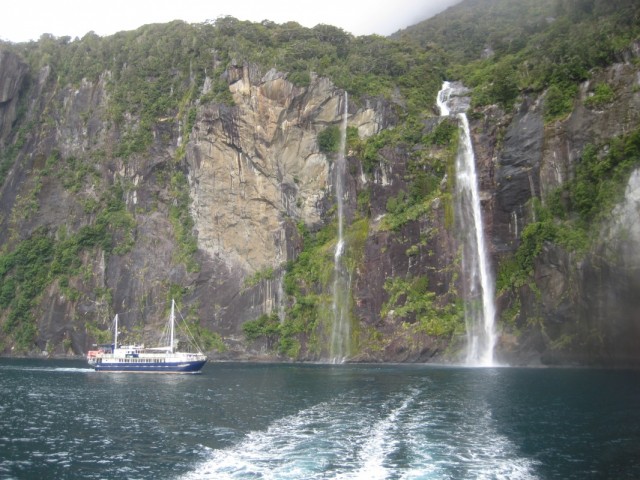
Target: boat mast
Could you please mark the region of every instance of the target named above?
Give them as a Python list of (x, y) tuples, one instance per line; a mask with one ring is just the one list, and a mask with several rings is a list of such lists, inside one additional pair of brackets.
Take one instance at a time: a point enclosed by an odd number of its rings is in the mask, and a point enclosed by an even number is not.
[(170, 321), (170, 345), (171, 353), (175, 352), (174, 351), (174, 310), (175, 302), (172, 298), (171, 314)]
[(114, 352), (117, 348), (118, 338), (118, 314), (115, 315), (114, 324)]

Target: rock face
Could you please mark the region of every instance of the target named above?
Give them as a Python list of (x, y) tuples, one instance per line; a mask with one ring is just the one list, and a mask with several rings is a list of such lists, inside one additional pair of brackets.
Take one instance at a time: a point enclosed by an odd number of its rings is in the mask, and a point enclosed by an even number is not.
[(229, 266), (250, 275), (268, 267), (277, 268), (288, 260), (287, 245), (283, 227), (286, 218), (299, 218), (309, 225), (320, 224), (325, 197), (329, 194), (330, 180), (329, 163), (325, 155), (318, 151), (316, 136), (319, 131), (334, 122), (340, 108), (341, 94), (325, 79), (316, 79), (308, 89), (297, 89), (280, 74), (272, 70), (252, 85), (246, 66), (231, 87), (236, 105), (233, 109), (215, 105), (202, 107), (189, 144), (187, 158), (190, 168), (190, 180), (194, 214), (199, 244), (210, 256), (222, 259)]
[[(201, 107), (187, 147), (192, 212), (199, 246), (208, 262), (216, 265), (212, 278), (205, 279), (201, 301), (209, 309), (219, 312), (215, 327), (230, 335), (240, 335), (240, 327), (244, 321), (285, 308), (281, 284), (284, 265), (299, 254), (300, 238), (294, 222), (301, 222), (313, 229), (324, 223), (327, 209), (331, 207), (333, 178), (330, 159), (318, 149), (317, 134), (338, 121), (343, 110), (344, 94), (325, 78), (313, 78), (308, 88), (297, 88), (283, 74), (272, 70), (256, 79), (251, 69), (245, 66), (230, 72), (235, 107), (211, 105)], [(382, 115), (367, 106), (350, 112), (350, 125), (368, 136), (376, 132), (387, 122)], [(212, 288), (211, 282), (224, 282), (227, 292), (222, 299), (206, 298), (205, 288)], [(268, 270), (276, 274), (252, 288), (245, 287), (245, 280)]]
[[(259, 79), (252, 78), (250, 69), (246, 66), (233, 72), (234, 83), (230, 85), (236, 106), (232, 108), (216, 105), (205, 106), (201, 108), (188, 145), (187, 159), (190, 169), (191, 194), (199, 244), (210, 256), (222, 259), (227, 265), (249, 274), (268, 268), (277, 268), (292, 258), (293, 246), (285, 234), (286, 219), (295, 218), (312, 227), (321, 225), (332, 183), (330, 165), (326, 155), (318, 151), (317, 134), (336, 122), (343, 110), (344, 95), (326, 79), (314, 77), (309, 88), (297, 88), (281, 73), (271, 70)], [(381, 114), (370, 107), (350, 111), (350, 126), (357, 128), (363, 137), (370, 136), (381, 129), (385, 121)]]
[[(47, 259), (50, 273), (27, 305), (32, 314), (35, 343), (20, 353), (83, 353), (95, 342), (114, 312), (123, 313), (123, 327), (136, 336), (152, 330), (163, 320), (167, 297), (182, 297), (199, 332), (214, 332), (227, 349), (215, 354), (214, 341), (208, 346), (214, 358), (319, 360), (330, 314), (325, 311), (327, 292), (319, 282), (304, 286), (306, 299), (318, 299), (319, 310), (309, 317), (307, 303), (288, 292), (285, 278), (310, 241), (302, 233), (329, 231), (334, 220), (334, 172), (332, 155), (319, 150), (318, 137), (326, 128), (339, 126), (346, 96), (327, 79), (312, 75), (308, 86), (297, 86), (282, 72), (232, 63), (219, 78), (205, 78), (187, 116), (180, 112), (150, 120), (148, 143), (126, 155), (122, 152), (148, 120), (129, 112), (113, 119), (115, 73), (108, 70), (73, 84), (60, 84), (48, 65), (34, 71), (14, 53), (0, 50), (0, 144), (4, 180), (0, 188), (0, 255), (10, 255), (35, 238), (54, 245)], [(456, 360), (463, 343), (461, 330), (454, 325), (443, 336), (441, 317), (447, 315), (460, 326), (459, 245), (449, 207), (453, 204), (447, 146), (424, 143), (443, 121), (425, 114), (419, 143), (395, 142), (378, 149), (375, 163), (367, 165), (360, 144), (348, 151), (344, 198), (347, 229), (361, 222), (359, 244), (349, 252), (354, 350), (351, 360), (407, 362)], [(640, 340), (640, 170), (636, 169), (628, 179), (624, 195), (604, 223), (594, 226), (592, 249), (580, 256), (552, 242), (545, 242), (537, 255), (529, 283), (501, 292), (499, 302), (502, 319), (498, 357), (515, 364), (564, 363), (640, 365), (636, 346)], [(511, 113), (493, 105), (470, 113), (485, 226), (495, 272), (518, 250), (526, 226), (535, 221), (534, 198), (545, 204), (553, 191), (573, 178), (586, 144), (599, 144), (636, 129), (640, 121), (640, 78), (633, 48), (624, 62), (602, 70), (582, 86), (574, 110), (567, 118), (544, 124), (544, 95), (525, 94)], [(400, 124), (401, 102), (361, 96), (348, 105), (348, 125), (361, 141)], [(268, 332), (256, 341), (248, 341), (241, 326), (266, 314), (295, 331), (300, 349), (281, 356)], [(3, 276), (0, 288), (0, 324), (10, 333), (18, 306), (8, 303), (19, 291)], [(587, 100), (597, 83), (609, 84), (617, 94), (610, 103), (594, 108)], [(214, 102), (206, 94), (222, 78), (233, 102)], [(20, 336), (13, 334), (0, 344), (3, 353), (16, 353)], [(284, 321), (292, 313), (307, 315), (305, 326)], [(319, 252), (331, 260), (331, 238)], [(327, 282), (332, 272), (310, 272)], [(469, 102), (463, 93), (458, 100), (464, 110)], [(416, 189), (417, 179), (424, 180), (423, 190)]]
[[(122, 253), (81, 257), (86, 277), (65, 279), (65, 287), (53, 281), (38, 302), (37, 349), (60, 353), (64, 342), (65, 351), (84, 352), (95, 339), (86, 333), (90, 325), (106, 326), (110, 311), (122, 312), (122, 328), (152, 330), (165, 305), (159, 301), (173, 285), (186, 289), (190, 303), (197, 304), (201, 325), (222, 336), (233, 358), (246, 356), (241, 325), (264, 314), (283, 310), (285, 301), (281, 286), (285, 263), (296, 258), (302, 246), (296, 222), (315, 230), (324, 225), (333, 201), (332, 159), (318, 149), (317, 133), (339, 122), (345, 94), (325, 78), (313, 77), (309, 87), (295, 87), (283, 73), (272, 70), (261, 75), (255, 66), (243, 65), (229, 68), (224, 74), (235, 105), (211, 103), (198, 104), (191, 131), (185, 132), (182, 118), (161, 118), (152, 126), (153, 141), (147, 152), (124, 159), (115, 155), (119, 144), (138, 126), (138, 119), (128, 115), (120, 125), (109, 120), (111, 72), (103, 72), (95, 83), (84, 79), (76, 87), (52, 84), (49, 67), (32, 74), (31, 86), (25, 101), (30, 104), (23, 122), (42, 117), (49, 118), (40, 128), (29, 131), (2, 188), (1, 240), (9, 249), (35, 234), (69, 235), (94, 225), (96, 213), (86, 208), (94, 202), (101, 202), (114, 185), (122, 185), (126, 210), (133, 215), (135, 226), (129, 233), (114, 225), (115, 241), (133, 241)], [(16, 55), (8, 53), (2, 55), (2, 133), (15, 143), (17, 133), (11, 129), (21, 83), (29, 71)], [(385, 102), (373, 100), (349, 109), (349, 123), (363, 139), (388, 126), (391, 120)], [(182, 187), (188, 189), (187, 213), (192, 217), (198, 269), (190, 269), (181, 259), (180, 240), (171, 213), (178, 205)], [(22, 213), (24, 197), (34, 198), (35, 211), (27, 215)], [(48, 173), (34, 179), (32, 172), (45, 169)], [(184, 172), (187, 182), (183, 185), (176, 183)], [(180, 148), (185, 152), (183, 160), (176, 160)], [(203, 94), (212, 83), (206, 78)], [(256, 275), (261, 281), (249, 282)]]
[[(504, 360), (513, 363), (639, 365), (640, 357), (633, 349), (640, 339), (637, 293), (640, 276), (637, 266), (638, 215), (636, 195), (637, 175), (637, 170), (629, 178), (623, 201), (612, 210), (603, 224), (594, 224), (591, 234), (596, 238), (589, 252), (582, 255), (573, 254), (556, 244), (546, 243), (535, 262), (533, 290), (525, 285), (514, 297), (502, 296), (502, 311), (516, 309), (520, 335), (515, 344), (505, 325), (500, 348)], [(573, 178), (586, 144), (597, 145), (633, 131), (640, 121), (637, 67), (631, 61), (614, 65), (595, 74), (592, 80), (582, 85), (574, 110), (567, 118), (544, 125), (542, 120), (543, 98), (525, 98), (513, 115), (502, 115), (489, 108), (473, 125), (479, 164), (483, 165), (482, 181), (488, 229), (492, 236), (495, 268), (518, 248), (525, 225), (536, 220), (531, 199), (538, 198), (544, 204), (552, 192)], [(610, 85), (617, 94), (610, 103), (594, 108), (586, 103), (594, 86), (600, 83)], [(495, 145), (496, 131), (504, 132), (501, 146)]]
[[(458, 241), (453, 229), (447, 226), (446, 201), (439, 196), (428, 204), (428, 213), (394, 230), (384, 226), (388, 202), (408, 189), (407, 178), (410, 167), (407, 152), (385, 150), (384, 155), (386, 161), (379, 168), (369, 185), (358, 181), (357, 189), (369, 188), (371, 197), (370, 212), (372, 220), (364, 247), (362, 263), (359, 267), (352, 287), (353, 291), (355, 316), (362, 331), (374, 332), (377, 339), (360, 352), (354, 359), (360, 361), (409, 362), (447, 361), (457, 360), (455, 347), (447, 351), (448, 344), (433, 338), (420, 329), (411, 329), (417, 326), (416, 311), (401, 315), (393, 309), (386, 315), (380, 315), (389, 299), (388, 281), (395, 279), (409, 280), (424, 279), (437, 305), (445, 305), (456, 301), (455, 295), (459, 265)], [(407, 299), (401, 297), (399, 305)]]
[(28, 66), (15, 54), (5, 51), (0, 51), (0, 146), (4, 145), (5, 140), (10, 133), (15, 119), (20, 90), (28, 70)]
[(495, 174), (490, 173), (489, 177), (495, 176), (495, 205), (492, 218), (493, 244), (496, 252), (507, 252), (513, 250), (529, 216), (528, 204), (531, 198), (539, 197), (540, 191), (540, 171), (544, 138), (544, 129), (541, 108), (526, 97), (506, 129), (501, 151), (497, 155)]

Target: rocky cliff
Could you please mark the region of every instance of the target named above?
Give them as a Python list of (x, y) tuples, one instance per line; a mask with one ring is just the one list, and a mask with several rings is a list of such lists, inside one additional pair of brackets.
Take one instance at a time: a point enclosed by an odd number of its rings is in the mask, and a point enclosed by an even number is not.
[[(507, 260), (520, 249), (521, 256), (533, 238), (537, 248), (527, 280), (503, 285), (501, 298), (504, 326), (501, 350), (508, 362), (574, 363), (579, 364), (637, 365), (638, 359), (634, 352), (638, 339), (639, 318), (635, 292), (638, 284), (637, 243), (638, 204), (634, 192), (638, 174), (637, 153), (632, 145), (638, 128), (640, 103), (637, 62), (634, 58), (638, 45), (634, 43), (621, 58), (621, 62), (599, 71), (589, 80), (581, 84), (577, 100), (570, 114), (558, 120), (545, 123), (543, 117), (545, 94), (535, 98), (525, 96), (513, 115), (497, 116), (490, 108), (475, 124), (476, 138), (485, 172), (483, 182), (496, 268), (508, 271)], [(589, 216), (589, 224), (568, 222), (564, 212), (558, 216), (567, 227), (584, 233), (584, 238), (573, 242), (566, 237), (567, 232), (548, 231), (540, 233), (548, 225), (543, 217), (560, 204), (577, 204), (575, 188), (580, 187), (580, 175), (589, 178), (594, 202), (604, 209), (599, 217)], [(588, 150), (593, 152), (612, 193), (597, 199), (596, 171), (583, 172)], [(612, 168), (609, 150), (614, 149), (619, 141), (628, 145), (625, 154), (626, 167), (617, 171)], [(616, 94), (597, 104), (593, 100), (598, 85), (609, 85)], [(495, 145), (495, 131), (500, 131), (501, 144)], [(507, 274), (504, 279), (513, 281), (515, 277)]]
[[(434, 88), (442, 82), (442, 72), (426, 70), (436, 56), (414, 62), (409, 46), (386, 57), (383, 49), (402, 45), (379, 39), (357, 40), (326, 27), (309, 30), (298, 26), (250, 25), (223, 19), (217, 25), (152, 27), (102, 40), (92, 34), (80, 40), (42, 38), (37, 45), (0, 48), (0, 347), (5, 354), (83, 354), (96, 341), (108, 341), (110, 317), (119, 312), (125, 334), (132, 340), (147, 338), (162, 321), (170, 298), (176, 298), (195, 334), (213, 358), (330, 361), (334, 261), (337, 239), (335, 199), (337, 140), (348, 91), (345, 189), (345, 268), (348, 277), (349, 361), (460, 361), (464, 347), (465, 300), (460, 278), (462, 252), (456, 228), (454, 159), (459, 141), (456, 119), (437, 117)], [(521, 91), (511, 103), (472, 104), (469, 109), (485, 225), (497, 286), (500, 336), (496, 354), (501, 361), (516, 364), (564, 363), (638, 365), (640, 269), (638, 223), (640, 79), (637, 42), (630, 44), (612, 65), (594, 70), (589, 80), (582, 82), (569, 113), (550, 119), (546, 114), (553, 91)], [(323, 52), (332, 47), (337, 59), (350, 58), (368, 80), (366, 92), (359, 83), (323, 61), (316, 63), (346, 84), (298, 67), (272, 67), (292, 52), (287, 43), (267, 61), (251, 58), (246, 39), (270, 49), (275, 41), (301, 45), (296, 35), (304, 35), (308, 47)], [(397, 77), (372, 76), (375, 69), (398, 71)], [(365, 50), (371, 64), (360, 61)], [(299, 59), (312, 56), (301, 49)], [(177, 50), (185, 55), (162, 55)]]
[[(105, 330), (110, 312), (124, 311), (124, 328), (141, 335), (153, 327), (164, 310), (167, 295), (182, 297), (194, 307), (201, 329), (211, 331), (209, 347), (243, 356), (247, 350), (242, 323), (287, 307), (282, 287), (285, 266), (299, 254), (303, 242), (297, 223), (315, 231), (326, 224), (333, 202), (332, 158), (318, 149), (318, 133), (338, 123), (345, 94), (327, 79), (314, 76), (307, 87), (297, 87), (274, 69), (262, 73), (255, 64), (232, 65), (221, 74), (233, 100), (229, 103), (197, 102), (191, 109), (189, 131), (185, 131), (187, 120), (179, 116), (154, 119), (149, 148), (124, 157), (117, 149), (140, 129), (140, 118), (129, 114), (118, 125), (110, 120), (112, 72), (104, 71), (93, 81), (84, 78), (75, 86), (58, 84), (49, 65), (34, 73), (16, 53), (2, 52), (2, 132), (12, 145), (4, 150), (3, 164), (7, 166), (2, 191), (2, 241), (7, 265), (3, 270), (5, 351), (85, 352)], [(23, 287), (12, 279), (22, 274), (14, 257), (35, 238), (50, 241), (42, 267), (49, 271), (37, 283), (42, 290), (23, 300), (29, 320), (16, 317)], [(381, 100), (371, 99), (349, 110), (349, 123), (363, 139), (389, 126), (395, 117)], [(205, 77), (197, 95), (210, 94), (212, 79)], [(12, 131), (19, 101), (25, 110)], [(54, 267), (63, 261), (61, 272)]]
[(0, 51), (0, 145), (4, 145), (5, 139), (10, 135), (14, 120), (15, 120), (20, 90), (23, 84), (24, 78), (28, 71), (28, 67), (19, 57), (8, 52)]

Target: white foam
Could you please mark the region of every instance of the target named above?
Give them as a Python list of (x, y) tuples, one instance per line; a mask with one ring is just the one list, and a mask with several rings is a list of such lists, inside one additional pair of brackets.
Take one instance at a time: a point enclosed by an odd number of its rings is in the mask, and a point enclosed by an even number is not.
[(370, 436), (360, 450), (359, 458), (362, 464), (360, 468), (355, 472), (337, 476), (336, 478), (341, 479), (384, 480), (394, 470), (387, 462), (388, 456), (395, 450), (399, 440), (397, 433), (402, 428), (398, 421), (400, 415), (408, 408), (417, 392), (415, 392), (403, 400), (400, 406), (396, 408), (386, 417), (377, 422), (371, 429)]
[(96, 372), (91, 368), (74, 368), (52, 367), (39, 367), (17, 366), (1, 366), (0, 370), (25, 371), (57, 372), (74, 373), (91, 373)]
[(321, 434), (331, 430), (331, 425), (325, 424), (331, 417), (331, 405), (322, 403), (293, 415), (276, 421), (266, 431), (249, 433), (244, 440), (234, 447), (227, 449), (211, 451), (211, 457), (191, 473), (186, 475), (185, 479), (229, 479), (244, 478), (283, 479), (312, 478), (307, 475), (322, 468), (332, 455), (335, 444), (328, 438), (323, 439)]
[(206, 459), (183, 479), (219, 480), (252, 478), (270, 480), (306, 479), (369, 480), (402, 479), (406, 480), (456, 478), (536, 480), (535, 461), (519, 455), (515, 446), (509, 439), (496, 431), (490, 410), (484, 406), (465, 411), (464, 404), (452, 406), (445, 400), (435, 406), (422, 389), (415, 388), (408, 392), (395, 394), (382, 405), (348, 397), (318, 404), (272, 423), (266, 430), (250, 432), (235, 447), (205, 452)]

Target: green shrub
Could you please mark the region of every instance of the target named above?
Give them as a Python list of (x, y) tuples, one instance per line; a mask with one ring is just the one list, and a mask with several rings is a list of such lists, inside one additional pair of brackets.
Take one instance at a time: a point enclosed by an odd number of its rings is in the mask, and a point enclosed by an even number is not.
[(246, 278), (244, 282), (244, 287), (249, 288), (255, 286), (264, 281), (273, 280), (275, 277), (275, 273), (273, 267), (268, 267), (264, 269), (256, 272), (250, 277)]
[(242, 329), (245, 335), (248, 340), (254, 340), (261, 337), (273, 338), (279, 336), (280, 332), (280, 322), (277, 313), (273, 313), (269, 315), (263, 314), (255, 320), (245, 322), (242, 326)]
[(21, 242), (13, 252), (0, 256), (0, 307), (10, 310), (2, 328), (4, 333), (12, 336), (21, 351), (26, 351), (30, 349), (36, 333), (35, 319), (30, 312), (37, 298), (44, 290), (49, 281), (49, 267), (54, 254), (54, 244), (52, 240), (45, 236), (41, 231), (32, 237)]
[(362, 161), (363, 169), (365, 173), (371, 174), (380, 163), (381, 159), (379, 152), (385, 146), (390, 145), (395, 134), (392, 130), (384, 130), (377, 134), (369, 138), (364, 141), (358, 154)]
[(450, 303), (443, 306), (436, 304), (436, 294), (429, 290), (428, 277), (410, 277), (405, 279), (397, 277), (391, 277), (385, 283), (384, 288), (389, 295), (389, 299), (383, 304), (380, 315), (384, 318), (393, 312), (394, 317), (400, 318), (406, 323), (414, 323), (427, 334), (436, 337), (449, 337), (463, 328), (464, 315), (460, 304)]
[(339, 149), (340, 145), (340, 134), (341, 136), (340, 128), (334, 125), (326, 128), (318, 134), (318, 146), (321, 152), (326, 154), (337, 153)]
[(357, 205), (358, 213), (363, 217), (370, 217), (371, 213), (370, 208), (371, 210), (371, 190), (367, 188), (358, 192), (357, 201)]
[(585, 225), (597, 219), (617, 202), (623, 194), (628, 177), (633, 168), (640, 165), (640, 128), (625, 136), (612, 139), (607, 144), (599, 146), (589, 145), (585, 146), (580, 161), (577, 165), (575, 177), (566, 186), (570, 203), (570, 209), (578, 215)]
[(596, 108), (601, 107), (613, 101), (615, 97), (615, 94), (613, 90), (608, 84), (604, 83), (598, 83), (594, 88), (593, 96), (588, 97), (585, 101), (585, 106), (592, 108)]
[(290, 72), (287, 78), (295, 85), (301, 87), (305, 87), (309, 85), (311, 80), (310, 76), (309, 71), (305, 70), (295, 70)]
[(197, 240), (193, 232), (194, 224), (189, 208), (191, 202), (188, 183), (186, 176), (181, 171), (176, 171), (172, 173), (170, 180), (170, 194), (173, 201), (169, 210), (169, 218), (172, 224), (174, 233), (178, 246), (178, 256), (177, 261), (185, 264), (188, 272), (198, 272), (200, 267), (196, 260), (195, 255), (198, 249)]
[(573, 107), (574, 98), (577, 92), (577, 86), (572, 84), (552, 84), (548, 89), (545, 97), (544, 106), (544, 116), (546, 121), (551, 121), (566, 115), (570, 113)]
[(459, 127), (455, 118), (451, 117), (443, 118), (430, 134), (425, 137), (424, 143), (427, 145), (434, 145), (445, 146), (457, 141)]

